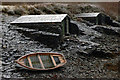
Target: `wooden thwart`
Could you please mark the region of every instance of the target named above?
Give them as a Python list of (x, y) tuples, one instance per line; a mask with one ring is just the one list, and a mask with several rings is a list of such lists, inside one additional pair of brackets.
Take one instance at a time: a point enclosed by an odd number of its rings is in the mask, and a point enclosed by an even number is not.
[(32, 63), (30, 59), (30, 56), (27, 57), (27, 58), (29, 62), (31, 68), (32, 67), (33, 69)]
[(38, 55), (39, 60), (43, 69), (45, 69), (45, 68), (42, 61), (40, 57), (40, 55)]
[(54, 65), (55, 67), (56, 65), (56, 63), (52, 55), (50, 55), (51, 58)]

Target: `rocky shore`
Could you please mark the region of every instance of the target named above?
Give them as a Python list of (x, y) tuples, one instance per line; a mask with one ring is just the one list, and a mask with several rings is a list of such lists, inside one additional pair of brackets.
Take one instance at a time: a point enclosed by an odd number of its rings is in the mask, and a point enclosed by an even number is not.
[[(47, 47), (49, 46), (45, 45), (38, 41), (36, 41), (30, 37), (26, 37), (23, 33), (19, 33), (19, 31), (17, 31), (15, 27), (12, 26), (8, 23), (17, 18), (17, 16), (14, 16), (2, 15), (3, 21), (2, 20), (3, 30), (2, 55), (2, 78), (54, 78), (52, 79), (61, 78), (119, 78), (119, 68), (120, 48), (120, 44), (119, 39), (120, 41), (119, 32), (113, 29), (115, 27), (111, 27), (110, 30), (112, 30), (111, 34), (107, 34), (106, 29), (109, 27), (103, 26), (96, 26), (98, 25), (92, 26), (88, 26), (84, 23), (76, 22), (71, 22), (76, 25), (77, 25), (81, 34), (77, 35), (72, 35), (68, 37), (65, 37), (64, 42), (57, 47), (55, 48)], [(35, 52), (56, 52), (64, 54), (66, 59), (67, 59), (67, 64), (64, 66), (54, 70), (48, 71), (39, 71), (41, 72), (35, 71), (30, 71), (24, 70), (20, 68), (16, 67), (16, 65), (14, 61), (15, 60), (25, 54), (32, 53)], [(117, 29), (119, 31), (120, 28), (118, 26)], [(99, 30), (97, 29), (100, 28)]]
[[(27, 78), (50, 78), (54, 79), (63, 78), (120, 78), (120, 67), (119, 69), (120, 63), (120, 27), (118, 26), (102, 25), (90, 25), (90, 23), (86, 23), (79, 21), (75, 20), (77, 19), (73, 17), (73, 14), (83, 12), (102, 12), (102, 10), (95, 7), (89, 6), (83, 6), (79, 5), (76, 9), (75, 4), (73, 7), (72, 5), (68, 6), (64, 4), (65, 5), (46, 4), (44, 7), (39, 5), (30, 6), (26, 6), (14, 8), (15, 7), (8, 7), (10, 8), (9, 10), (6, 6), (3, 10), (3, 13), (1, 17), (2, 19), (2, 24), (0, 24), (0, 28), (2, 25), (2, 33), (3, 33), (1, 45), (2, 53), (0, 56), (2, 56), (2, 66), (0, 66), (2, 73), (2, 78), (18, 78), (22, 79)], [(66, 13), (70, 15), (74, 21), (71, 20), (71, 26), (74, 26), (75, 31), (71, 32), (70, 36), (68, 36), (64, 37), (64, 42), (60, 43), (55, 47), (51, 46), (49, 46), (41, 41), (37, 40), (36, 41), (37, 36), (32, 36), (33, 32), (31, 29), (27, 28), (25, 29), (21, 27), (19, 30), (17, 26), (10, 25), (9, 23), (17, 18), (21, 15), (28, 14), (48, 14), (48, 12), (56, 14), (57, 13)], [(60, 53), (64, 55), (67, 61), (67, 63), (62, 67), (58, 68), (54, 70), (46, 71), (31, 71), (25, 70), (16, 66), (15, 60), (22, 56), (26, 54), (33, 53), (35, 52), (56, 52)], [(41, 35), (38, 33), (34, 33), (34, 35)], [(17, 13), (17, 12), (21, 12), (22, 13)], [(115, 23), (117, 24), (119, 25), (119, 23)], [(65, 7), (67, 6), (68, 8)]]

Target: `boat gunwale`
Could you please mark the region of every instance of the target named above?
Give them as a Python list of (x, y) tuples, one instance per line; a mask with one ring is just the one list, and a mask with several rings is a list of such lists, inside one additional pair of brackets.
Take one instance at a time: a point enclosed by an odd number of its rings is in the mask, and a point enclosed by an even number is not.
[[(48, 52), (50, 53), (44, 52), (39, 52), (37, 53), (33, 53), (27, 54), (17, 59), (15, 62), (24, 67), (31, 70), (51, 70), (62, 66), (67, 63), (67, 62), (63, 54), (57, 53), (55, 53), (51, 52), (53, 53)], [(19, 61), (22, 59), (28, 57), (26, 56), (37, 55), (38, 54), (42, 55), (46, 54), (44, 55), (50, 55), (48, 54), (53, 55), (55, 55), (62, 56), (64, 60), (64, 62), (52, 68), (48, 68), (42, 69), (32, 68), (20, 63)]]

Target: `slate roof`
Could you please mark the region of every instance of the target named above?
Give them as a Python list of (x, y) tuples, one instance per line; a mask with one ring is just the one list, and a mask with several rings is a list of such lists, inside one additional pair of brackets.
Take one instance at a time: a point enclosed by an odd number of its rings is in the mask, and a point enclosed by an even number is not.
[(53, 22), (62, 22), (62, 20), (68, 15), (66, 14), (48, 14), (46, 15), (28, 15), (22, 16), (12, 22), (11, 23), (11, 24), (24, 23), (40, 23)]
[(101, 13), (79, 13), (81, 14), (76, 14), (76, 17), (96, 17)]

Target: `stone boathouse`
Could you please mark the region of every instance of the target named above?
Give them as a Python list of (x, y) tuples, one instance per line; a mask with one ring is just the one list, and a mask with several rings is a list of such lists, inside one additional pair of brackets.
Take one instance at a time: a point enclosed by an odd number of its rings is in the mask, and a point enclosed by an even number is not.
[(10, 24), (14, 24), (22, 27), (32, 28), (35, 29), (39, 29), (41, 31), (51, 32), (55, 33), (59, 33), (63, 35), (65, 35), (69, 34), (69, 29), (70, 19), (67, 14), (48, 14), (44, 15), (28, 15), (22, 16), (10, 23)]
[(85, 20), (90, 22), (91, 23), (98, 25), (111, 24), (112, 22), (111, 18), (103, 13), (79, 13), (81, 14), (76, 14), (76, 16), (78, 19), (81, 18)]
[(17, 29), (18, 31), (24, 33), (25, 36), (30, 37), (31, 37), (31, 39), (37, 40), (43, 43), (44, 44), (50, 45), (50, 46), (54, 44), (55, 45), (59, 44), (59, 41), (60, 43), (63, 39), (63, 36), (68, 35), (70, 31), (69, 32), (70, 19), (67, 14), (48, 14), (44, 15), (25, 15), (18, 18), (10, 23), (11, 25), (15, 25), (15, 26), (20, 29)]

